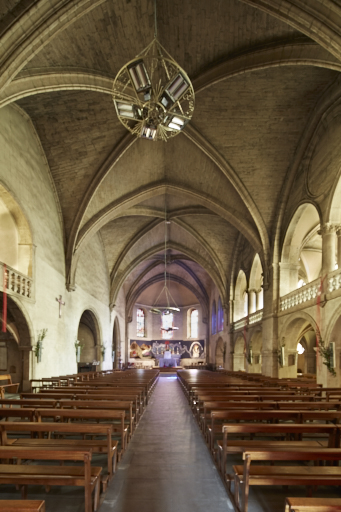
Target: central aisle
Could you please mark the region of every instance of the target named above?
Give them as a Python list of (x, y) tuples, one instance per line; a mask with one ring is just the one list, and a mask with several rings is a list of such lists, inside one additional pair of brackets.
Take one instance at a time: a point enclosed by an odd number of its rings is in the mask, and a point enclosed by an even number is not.
[(222, 483), (204, 442), (198, 427), (193, 418), (188, 404), (175, 376), (160, 378), (146, 411), (135, 433), (127, 451), (105, 496), (99, 512), (206, 512), (211, 509), (217, 512), (226, 512), (233, 509)]

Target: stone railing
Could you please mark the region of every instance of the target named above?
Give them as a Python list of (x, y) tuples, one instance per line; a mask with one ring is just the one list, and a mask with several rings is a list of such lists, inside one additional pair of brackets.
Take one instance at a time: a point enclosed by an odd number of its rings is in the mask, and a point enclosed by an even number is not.
[[(19, 272), (6, 264), (6, 290), (8, 294), (18, 296), (29, 299), (32, 299), (33, 295), (33, 279)], [(4, 264), (0, 261), (0, 290), (4, 292)]]
[(316, 298), (319, 290), (320, 284), (320, 279), (316, 279), (310, 283), (298, 289), (293, 291), (286, 295), (280, 298), (280, 311), (282, 312)]
[(262, 320), (263, 316), (263, 308), (262, 310), (256, 311), (256, 312), (249, 315), (249, 325), (256, 323)]
[(334, 291), (339, 290), (341, 287), (341, 268), (336, 270), (328, 275), (328, 292), (330, 293)]
[(234, 322), (232, 327), (234, 331), (238, 330), (245, 327), (246, 326), (251, 325), (258, 322), (262, 320), (263, 316), (263, 309), (259, 310), (254, 313), (250, 314), (248, 317), (244, 317)]

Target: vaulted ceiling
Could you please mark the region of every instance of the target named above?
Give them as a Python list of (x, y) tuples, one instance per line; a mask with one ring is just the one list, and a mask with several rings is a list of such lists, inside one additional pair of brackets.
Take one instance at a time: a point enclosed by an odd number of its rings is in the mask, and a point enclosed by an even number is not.
[(117, 118), (111, 95), (113, 80), (119, 69), (141, 51), (154, 37), (154, 0), (2, 0), (0, 8), (0, 107), (15, 102), (32, 120), (45, 152), (58, 195), (64, 228), (66, 261), (69, 286), (74, 284), (78, 258), (84, 248), (97, 233), (102, 240), (112, 283), (110, 300), (113, 305), (122, 286), (130, 309), (136, 299), (145, 300), (156, 293), (162, 282), (165, 229), (165, 208), (169, 217), (167, 251), (171, 281), (178, 296), (185, 287), (184, 304), (194, 299), (207, 309), (209, 288), (215, 283), (225, 303), (228, 299), (230, 281), (238, 261), (236, 250), (247, 246), (250, 254), (259, 253), (265, 269), (271, 260), (275, 234), (288, 192), (293, 160), (309, 122), (339, 75), (341, 68), (341, 9), (336, 3), (317, 0), (157, 0), (158, 37), (161, 43), (191, 78), (197, 96), (193, 120), (180, 135), (166, 143), (137, 139), (128, 133)]

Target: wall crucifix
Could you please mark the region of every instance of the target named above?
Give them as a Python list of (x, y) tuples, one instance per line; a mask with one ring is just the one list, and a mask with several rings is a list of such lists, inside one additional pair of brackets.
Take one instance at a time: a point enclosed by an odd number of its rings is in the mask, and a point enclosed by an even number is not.
[(65, 307), (65, 302), (63, 302), (62, 297), (62, 295), (59, 295), (59, 298), (56, 298), (56, 300), (59, 304), (59, 317), (60, 319), (62, 315), (62, 311), (61, 306), (64, 305)]

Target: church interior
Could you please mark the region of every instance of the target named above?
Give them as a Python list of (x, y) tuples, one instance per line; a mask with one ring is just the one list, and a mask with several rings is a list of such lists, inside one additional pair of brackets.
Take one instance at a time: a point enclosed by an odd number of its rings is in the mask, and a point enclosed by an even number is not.
[[(341, 400), (341, 141), (341, 1), (333, 0), (0, 0), (0, 509), (6, 511), (178, 511), (205, 510), (247, 512), (341, 510), (340, 432)], [(297, 468), (294, 475), (279, 469), (288, 465)], [(261, 460), (265, 473), (256, 473)]]

